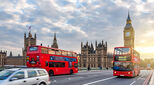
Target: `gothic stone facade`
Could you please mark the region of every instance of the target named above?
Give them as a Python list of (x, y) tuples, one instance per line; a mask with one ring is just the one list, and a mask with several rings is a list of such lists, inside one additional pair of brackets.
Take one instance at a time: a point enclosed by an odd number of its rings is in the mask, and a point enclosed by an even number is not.
[(18, 56), (13, 56), (12, 52), (11, 50), (9, 57), (8, 55), (5, 61), (5, 65), (24, 65), (23, 58), (23, 56), (20, 56), (18, 53)]
[(80, 57), (79, 64), (81, 68), (85, 67), (87, 68), (89, 66), (94, 68), (101, 67), (106, 67), (104, 68), (108, 67), (108, 62), (112, 62), (108, 60), (107, 55), (107, 43), (106, 41), (104, 45), (103, 41), (100, 43), (98, 45), (96, 40), (95, 45), (95, 50), (92, 43), (90, 46), (87, 41), (86, 45), (83, 45), (82, 41), (81, 44), (81, 53)]
[(8, 56), (6, 60), (6, 61), (5, 65), (24, 65), (23, 60), (23, 56)]
[(6, 57), (7, 55), (7, 51), (2, 52), (4, 51), (0, 51), (0, 67), (4, 66), (5, 64)]
[(56, 33), (54, 33), (53, 45), (52, 43), (51, 47), (54, 48), (58, 48), (58, 45), (56, 37)]
[(29, 34), (27, 38), (26, 33), (24, 35), (24, 42), (23, 55), (23, 64), (26, 65), (26, 59), (27, 47), (29, 46), (36, 45), (36, 33), (33, 38), (32, 35), (30, 31), (29, 30)]

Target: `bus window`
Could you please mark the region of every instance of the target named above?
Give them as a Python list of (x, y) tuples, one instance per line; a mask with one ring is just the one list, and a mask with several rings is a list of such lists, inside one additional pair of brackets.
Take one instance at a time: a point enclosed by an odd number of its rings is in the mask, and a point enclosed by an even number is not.
[(41, 48), (41, 53), (43, 53), (47, 54), (48, 53), (48, 49), (46, 48)]
[(73, 53), (73, 57), (77, 57), (77, 54), (75, 53)]
[(48, 49), (48, 54), (55, 54), (55, 50), (52, 49)]
[(62, 51), (62, 55), (65, 56), (67, 56), (67, 51)]
[(49, 67), (54, 67), (54, 62), (49, 62)]
[(65, 63), (61, 62), (55, 62), (55, 66), (58, 67), (65, 67)]
[(50, 56), (50, 60), (55, 60), (55, 56)]
[(72, 62), (69, 62), (69, 66), (71, 69), (72, 65)]
[(70, 58), (71, 63), (72, 62), (76, 62), (76, 59), (74, 58)]
[(130, 54), (130, 48), (115, 48), (115, 54), (118, 55)]
[(49, 62), (49, 67), (65, 67), (65, 63), (61, 62)]
[(29, 51), (37, 51), (38, 49), (38, 47), (29, 47)]
[(64, 61), (65, 60), (64, 57), (55, 57), (55, 60), (60, 61)]
[(78, 64), (76, 63), (74, 63), (74, 67), (77, 68), (78, 68)]
[(113, 67), (114, 70), (119, 71), (132, 71), (133, 70), (133, 66), (131, 62), (114, 62)]
[(68, 56), (72, 56), (72, 52), (68, 52)]
[(56, 55), (61, 55), (61, 51), (59, 50), (57, 50), (56, 53)]

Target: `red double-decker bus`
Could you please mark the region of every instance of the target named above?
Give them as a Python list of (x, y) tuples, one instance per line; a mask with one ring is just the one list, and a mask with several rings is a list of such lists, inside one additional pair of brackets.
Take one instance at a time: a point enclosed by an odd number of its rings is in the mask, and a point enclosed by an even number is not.
[(78, 71), (78, 65), (77, 54), (74, 52), (62, 50), (54, 48), (52, 48), (41, 46), (31, 46), (27, 48), (27, 56), (26, 60), (27, 67), (35, 67), (42, 68), (46, 69), (49, 73), (50, 76), (54, 75), (67, 74), (77, 73)]
[(133, 77), (138, 76), (140, 72), (140, 68), (139, 63), (140, 65), (140, 54), (132, 48), (128, 47), (116, 47), (114, 48), (113, 63), (113, 76), (122, 76)]

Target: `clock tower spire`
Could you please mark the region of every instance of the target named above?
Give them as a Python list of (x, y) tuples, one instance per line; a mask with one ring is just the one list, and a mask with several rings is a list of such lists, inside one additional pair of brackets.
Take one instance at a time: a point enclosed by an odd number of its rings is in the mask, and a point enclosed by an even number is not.
[(124, 34), (124, 46), (129, 47), (135, 48), (134, 47), (134, 35), (135, 35), (133, 26), (132, 25), (129, 13), (128, 11), (128, 16), (126, 21), (126, 25), (123, 32)]

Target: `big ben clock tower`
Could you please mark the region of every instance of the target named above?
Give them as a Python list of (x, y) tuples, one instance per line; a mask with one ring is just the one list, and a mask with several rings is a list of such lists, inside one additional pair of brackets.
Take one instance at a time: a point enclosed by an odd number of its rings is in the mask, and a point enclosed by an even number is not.
[(134, 47), (134, 34), (135, 36), (134, 32), (134, 28), (132, 27), (131, 20), (129, 15), (129, 11), (128, 13), (128, 17), (126, 21), (126, 25), (123, 32), (124, 32), (124, 46), (129, 47), (135, 48)]

